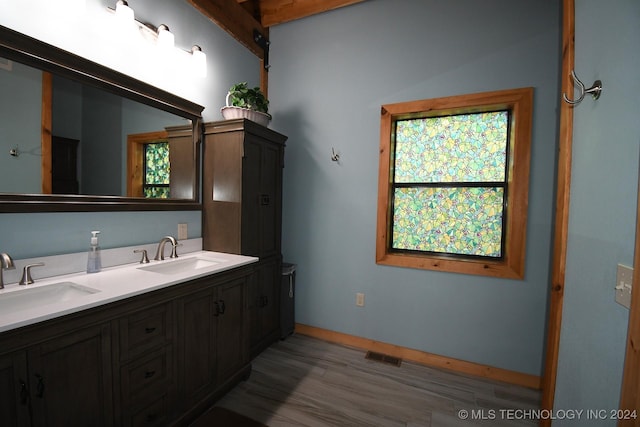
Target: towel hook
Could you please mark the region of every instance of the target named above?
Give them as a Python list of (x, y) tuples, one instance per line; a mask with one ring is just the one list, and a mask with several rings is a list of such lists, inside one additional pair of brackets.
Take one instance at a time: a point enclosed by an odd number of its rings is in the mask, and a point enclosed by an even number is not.
[(338, 152), (337, 154), (332, 146), (332, 151), (331, 160), (335, 162), (339, 162), (340, 156)]
[(580, 103), (584, 98), (586, 94), (591, 94), (594, 100), (597, 100), (600, 96), (602, 89), (602, 83), (600, 80), (596, 80), (590, 88), (586, 89), (585, 90), (585, 86), (575, 74), (574, 70), (571, 71), (571, 76), (574, 82), (574, 85), (578, 86), (580, 90), (580, 96), (574, 100), (570, 100), (564, 92), (563, 97), (564, 101), (571, 105), (575, 105)]

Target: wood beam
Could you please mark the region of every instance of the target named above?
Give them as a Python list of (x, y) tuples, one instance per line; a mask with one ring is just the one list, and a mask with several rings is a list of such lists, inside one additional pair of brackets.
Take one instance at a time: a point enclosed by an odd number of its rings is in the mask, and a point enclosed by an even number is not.
[(254, 29), (265, 35), (265, 27), (254, 18), (235, 0), (186, 0), (205, 16), (210, 19), (235, 38), (257, 56), (261, 59), (264, 59), (264, 51), (254, 40)]
[(260, 6), (262, 18), (261, 20), (263, 27), (268, 27), (290, 21), (350, 5), (361, 2), (366, 0), (260, 0)]

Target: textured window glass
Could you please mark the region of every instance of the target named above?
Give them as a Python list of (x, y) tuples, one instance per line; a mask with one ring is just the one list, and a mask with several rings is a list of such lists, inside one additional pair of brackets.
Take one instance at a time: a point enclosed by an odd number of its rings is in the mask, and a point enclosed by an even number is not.
[(469, 187), (461, 188), (426, 187), (420, 188), (396, 188), (394, 194), (393, 249), (414, 250), (467, 255), (497, 257), (501, 257), (502, 217), (504, 192), (502, 188)]
[(508, 111), (489, 112), (396, 121), (395, 160), (395, 175), (394, 179), (396, 183), (428, 182), (471, 182), (504, 181), (506, 157), (508, 122)]
[(170, 171), (169, 156), (169, 143), (165, 142), (160, 143), (145, 144), (145, 158), (146, 166), (145, 183), (150, 185), (157, 184), (169, 184)]
[(144, 195), (144, 197), (149, 198), (169, 198), (170, 194), (170, 190), (169, 187), (145, 187), (143, 191)]
[(509, 115), (508, 111), (499, 111), (403, 120), (396, 121), (395, 144), (392, 249), (431, 252), (469, 256), (502, 257), (504, 195), (506, 183), (506, 177)]
[(170, 179), (169, 142), (155, 142), (153, 143), (145, 144), (144, 154), (145, 170), (144, 174), (143, 193), (144, 197), (149, 198), (170, 198), (170, 191), (169, 187)]

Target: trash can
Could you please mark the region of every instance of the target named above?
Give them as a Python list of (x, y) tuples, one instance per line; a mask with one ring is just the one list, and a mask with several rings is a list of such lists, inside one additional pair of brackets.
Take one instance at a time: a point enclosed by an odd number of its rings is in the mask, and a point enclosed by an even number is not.
[(294, 302), (295, 298), (295, 279), (296, 265), (291, 263), (283, 262), (282, 267), (281, 287), (280, 296), (280, 321), (281, 339), (284, 339), (294, 332), (295, 318), (295, 306)]

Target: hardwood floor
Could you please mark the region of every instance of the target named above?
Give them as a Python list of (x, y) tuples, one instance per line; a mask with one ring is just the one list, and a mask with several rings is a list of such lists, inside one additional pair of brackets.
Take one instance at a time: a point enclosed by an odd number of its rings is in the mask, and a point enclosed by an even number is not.
[[(288, 426), (429, 426), (438, 427), (461, 426), (536, 426), (538, 422), (527, 418), (539, 408), (540, 396), (539, 391), (426, 367), (409, 362), (402, 362), (400, 367), (365, 359), (365, 352), (300, 335), (294, 335), (273, 345), (253, 361), (253, 369), (249, 380), (240, 384), (216, 404), (247, 416), (271, 427)], [(463, 414), (468, 414), (468, 419), (462, 419)]]

